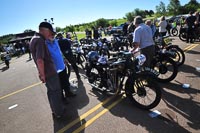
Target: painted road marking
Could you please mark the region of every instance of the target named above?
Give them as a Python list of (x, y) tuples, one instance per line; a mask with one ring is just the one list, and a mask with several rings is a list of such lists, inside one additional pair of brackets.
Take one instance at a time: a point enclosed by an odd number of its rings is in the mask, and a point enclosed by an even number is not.
[(122, 96), (122, 97), (118, 99), (118, 100), (114, 102), (106, 108), (96, 115), (81, 126), (74, 131), (72, 132), (74, 133), (78, 133), (82, 131), (84, 129), (90, 125), (103, 115), (114, 107), (119, 103), (126, 97), (124, 96)]
[(182, 51), (185, 51), (195, 45), (197, 44), (192, 44), (190, 45), (183, 49), (185, 50)]
[(18, 106), (18, 104), (17, 104), (10, 106), (8, 109), (10, 110)]
[(182, 51), (185, 51), (194, 45), (193, 43), (192, 45), (190, 45), (183, 49), (185, 50)]
[[(1, 97), (0, 96), (0, 100), (1, 100), (8, 97), (16, 94), (29, 89), (38, 85), (42, 84), (42, 82), (37, 82), (39, 83), (36, 83), (27, 87), (26, 87), (22, 89), (20, 89), (16, 91)], [(74, 78), (69, 81), (76, 79)]]
[(87, 117), (91, 114), (93, 113), (101, 107), (106, 104), (114, 98), (116, 97), (114, 96), (107, 98), (106, 100), (98, 104), (94, 107), (90, 109), (90, 110), (83, 114), (78, 118), (74, 120), (64, 127), (57, 132), (58, 133), (63, 133), (64, 132), (73, 126), (77, 123), (81, 121)]
[(200, 45), (198, 44), (193, 44), (189, 46), (184, 49), (183, 51), (186, 52), (193, 49), (194, 48)]
[(0, 100), (1, 100), (8, 97), (16, 94), (29, 89), (38, 85), (42, 84), (42, 82), (37, 82), (39, 83), (36, 83), (27, 87), (26, 87), (22, 89), (20, 89), (16, 91), (1, 97), (0, 96)]

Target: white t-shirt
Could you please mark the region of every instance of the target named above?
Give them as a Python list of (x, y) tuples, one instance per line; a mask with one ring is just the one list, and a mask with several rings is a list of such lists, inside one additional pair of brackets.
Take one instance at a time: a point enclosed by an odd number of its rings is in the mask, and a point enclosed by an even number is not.
[(144, 24), (140, 24), (135, 30), (133, 33), (133, 42), (141, 43), (140, 44), (140, 49), (153, 45), (154, 45), (154, 43), (152, 35), (152, 31), (150, 27)]
[(159, 26), (159, 32), (167, 32), (166, 28), (167, 26), (167, 21), (165, 20), (163, 21), (162, 21), (158, 24)]

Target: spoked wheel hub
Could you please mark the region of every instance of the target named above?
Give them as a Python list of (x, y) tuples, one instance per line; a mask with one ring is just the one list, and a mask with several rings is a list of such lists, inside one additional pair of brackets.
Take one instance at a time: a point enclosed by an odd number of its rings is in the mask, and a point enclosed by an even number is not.
[(146, 95), (146, 91), (144, 87), (139, 87), (137, 92), (138, 96), (143, 97), (147, 96)]
[(159, 68), (159, 73), (163, 74), (167, 73), (168, 70), (166, 66), (164, 65), (160, 65)]

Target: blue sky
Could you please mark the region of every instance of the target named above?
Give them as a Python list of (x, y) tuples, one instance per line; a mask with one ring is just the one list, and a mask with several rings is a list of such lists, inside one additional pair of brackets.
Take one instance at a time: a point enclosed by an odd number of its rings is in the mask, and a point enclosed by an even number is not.
[[(71, 24), (77, 24), (94, 21), (100, 18), (123, 18), (127, 12), (133, 11), (135, 8), (151, 10), (155, 10), (155, 6), (160, 4), (160, 0), (0, 0), (0, 6), (1, 4), (0, 13), (0, 36), (12, 33), (13, 34), (22, 32), (26, 29), (31, 29), (37, 31), (39, 23), (45, 19), (45, 18), (49, 19), (53, 17), (54, 19), (55, 26), (64, 27)], [(182, 5), (186, 4), (190, 0), (180, 0)], [(166, 5), (169, 3), (169, 0), (162, 0)], [(197, 1), (200, 2), (200, 0)]]

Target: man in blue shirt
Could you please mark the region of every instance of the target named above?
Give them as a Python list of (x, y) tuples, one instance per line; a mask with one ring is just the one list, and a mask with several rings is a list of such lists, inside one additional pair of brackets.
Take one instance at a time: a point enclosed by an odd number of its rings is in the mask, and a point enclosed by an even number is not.
[(79, 71), (78, 67), (76, 63), (76, 60), (74, 58), (71, 47), (71, 42), (67, 39), (63, 39), (63, 36), (60, 32), (57, 36), (59, 45), (60, 47), (60, 49), (65, 57), (69, 62), (73, 68), (76, 75), (77, 79), (80, 79)]
[(66, 97), (75, 96), (75, 94), (70, 91), (69, 75), (68, 77), (67, 73), (66, 68), (62, 54), (59, 46), (58, 41), (57, 39), (54, 39), (54, 33), (52, 33), (52, 36), (46, 40), (46, 44), (51, 55), (54, 63), (56, 67), (57, 72), (59, 76), (60, 81), (62, 90), (66, 91), (65, 92), (65, 97), (64, 97), (63, 93), (62, 96), (63, 94), (63, 100), (66, 101), (66, 99), (65, 98)]

